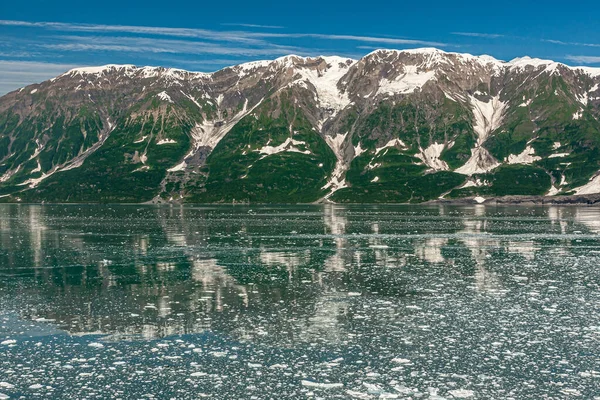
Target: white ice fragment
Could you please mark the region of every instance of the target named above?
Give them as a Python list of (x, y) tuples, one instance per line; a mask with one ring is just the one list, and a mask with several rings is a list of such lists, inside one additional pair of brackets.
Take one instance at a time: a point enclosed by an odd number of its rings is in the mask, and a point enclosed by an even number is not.
[(395, 358), (391, 360), (392, 362), (400, 364), (408, 364), (412, 362), (408, 359), (402, 358)]
[(305, 380), (301, 380), (301, 384), (306, 387), (310, 387), (320, 389), (331, 389), (342, 388), (344, 385), (341, 383), (322, 383)]
[(475, 392), (471, 390), (461, 389), (454, 389), (456, 390), (451, 390), (447, 393), (449, 394), (455, 398), (470, 398), (474, 396)]

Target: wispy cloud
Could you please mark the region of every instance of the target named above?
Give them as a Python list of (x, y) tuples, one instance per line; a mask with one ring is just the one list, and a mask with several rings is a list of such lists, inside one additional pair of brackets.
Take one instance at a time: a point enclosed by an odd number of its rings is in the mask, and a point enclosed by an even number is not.
[(487, 33), (469, 32), (453, 32), (450, 34), (454, 35), (470, 37), (487, 38), (493, 39), (506, 37), (502, 34)]
[(545, 39), (541, 41), (545, 42), (560, 45), (578, 46), (589, 47), (600, 47), (600, 43), (590, 43), (574, 42), (570, 42), (558, 40)]
[(4, 94), (16, 88), (25, 86), (35, 82), (41, 82), (56, 76), (69, 70), (76, 67), (75, 65), (24, 61), (12, 61), (0, 60), (0, 95)]
[(600, 56), (593, 56), (573, 55), (569, 55), (565, 57), (565, 58), (576, 63), (585, 64), (600, 64)]
[(247, 47), (226, 45), (215, 43), (200, 41), (177, 40), (139, 37), (116, 36), (54, 36), (51, 43), (45, 43), (37, 45), (47, 49), (66, 51), (105, 51), (139, 53), (159, 53), (178, 54), (199, 55), (203, 54), (243, 56), (265, 56), (280, 55), (292, 53), (304, 53), (305, 49), (289, 46), (283, 46), (267, 43), (260, 47)]
[(223, 23), (220, 25), (225, 26), (236, 26), (250, 28), (271, 29), (281, 29), (285, 28), (283, 26), (265, 25), (256, 24), (238, 23)]
[[(0, 59), (21, 59), (25, 61), (2, 65), (0, 69), (0, 91), (4, 92), (31, 82), (47, 79), (63, 71), (71, 62), (83, 65), (117, 63), (164, 65), (185, 68), (195, 65), (211, 70), (228, 65), (259, 59), (268, 59), (287, 54), (296, 54), (304, 56), (314, 56), (324, 54), (335, 54), (347, 56), (361, 56), (353, 53), (357, 45), (379, 47), (439, 47), (452, 46), (445, 43), (420, 38), (368, 35), (356, 35), (344, 33), (287, 32), (283, 26), (246, 23), (223, 23), (220, 29), (210, 29), (175, 27), (91, 24), (56, 22), (36, 22), (12, 20), (0, 20), (0, 27), (4, 27), (0, 43)], [(28, 64), (28, 69), (21, 71), (16, 67), (26, 61), (39, 63)], [(65, 60), (65, 64), (51, 64), (58, 60)]]
[(190, 28), (151, 27), (145, 26), (114, 25), (84, 24), (52, 22), (36, 22), (5, 20), (0, 20), (0, 25), (11, 26), (35, 27), (69, 32), (122, 33), (168, 36), (204, 39), (218, 41), (244, 42), (258, 44), (265, 43), (260, 39), (275, 38), (311, 38), (329, 40), (336, 40), (394, 44), (441, 46), (446, 46), (447, 44), (439, 42), (408, 38), (398, 38), (334, 34), (308, 33), (285, 33), (242, 31), (224, 31)]

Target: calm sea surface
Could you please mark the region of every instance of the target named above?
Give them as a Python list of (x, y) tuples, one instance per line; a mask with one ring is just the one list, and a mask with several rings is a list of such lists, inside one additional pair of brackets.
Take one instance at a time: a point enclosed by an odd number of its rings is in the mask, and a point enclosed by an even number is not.
[(569, 207), (339, 206), (267, 206), (177, 207), (54, 205), (50, 206), (4, 205), (0, 207), (0, 398), (55, 399), (318, 399), (569, 399), (600, 399), (600, 208)]

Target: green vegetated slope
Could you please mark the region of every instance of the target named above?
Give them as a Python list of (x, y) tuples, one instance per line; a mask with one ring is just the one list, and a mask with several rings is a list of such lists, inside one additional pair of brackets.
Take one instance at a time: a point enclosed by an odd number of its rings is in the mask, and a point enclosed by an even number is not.
[[(324, 140), (308, 121), (301, 108), (294, 104), (289, 93), (285, 92), (264, 102), (254, 113), (243, 118), (227, 135), (211, 153), (203, 170), (204, 178), (198, 181), (196, 185), (189, 187), (190, 193), (186, 200), (196, 202), (314, 202), (325, 195), (324, 187), (335, 165), (335, 156)], [(286, 151), (283, 147), (281, 152), (270, 154), (265, 148), (276, 148), (290, 142)]]

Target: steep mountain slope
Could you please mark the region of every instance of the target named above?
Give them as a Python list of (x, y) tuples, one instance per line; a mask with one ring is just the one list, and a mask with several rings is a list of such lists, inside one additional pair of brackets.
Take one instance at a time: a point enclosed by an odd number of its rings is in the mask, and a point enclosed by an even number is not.
[(72, 70), (52, 80), (27, 87), (0, 98), (0, 201), (140, 202), (151, 201), (229, 202), (309, 202), (325, 199), (338, 202), (416, 202), (445, 197), (600, 193), (600, 69), (575, 68), (550, 61), (524, 58), (505, 63), (487, 56), (447, 53), (433, 48), (402, 51), (378, 50), (357, 61), (338, 57), (305, 58), (293, 56), (244, 64), (208, 74), (152, 67), (110, 66)]

